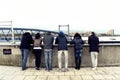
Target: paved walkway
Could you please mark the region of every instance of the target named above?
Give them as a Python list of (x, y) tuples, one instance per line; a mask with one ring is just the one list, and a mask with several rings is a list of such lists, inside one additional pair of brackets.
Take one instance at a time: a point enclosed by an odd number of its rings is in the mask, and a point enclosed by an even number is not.
[(58, 73), (57, 68), (55, 68), (51, 71), (50, 72), (46, 71), (43, 67), (41, 70), (36, 70), (33, 68), (28, 68), (27, 70), (23, 71), (22, 72), (21, 67), (6, 66), (2, 66), (1, 64), (0, 69), (0, 80), (120, 80), (120, 67), (98, 67), (97, 70), (93, 70), (89, 67), (80, 68), (82, 69), (80, 70), (76, 70), (73, 68), (69, 68), (69, 71), (67, 72), (59, 72)]

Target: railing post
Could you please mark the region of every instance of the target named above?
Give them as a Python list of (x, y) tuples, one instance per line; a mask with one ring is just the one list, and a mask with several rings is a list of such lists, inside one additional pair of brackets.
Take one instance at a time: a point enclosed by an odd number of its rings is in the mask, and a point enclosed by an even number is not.
[(13, 30), (12, 20), (11, 22), (11, 27), (12, 39), (12, 41), (13, 45), (15, 41), (14, 40), (14, 28)]

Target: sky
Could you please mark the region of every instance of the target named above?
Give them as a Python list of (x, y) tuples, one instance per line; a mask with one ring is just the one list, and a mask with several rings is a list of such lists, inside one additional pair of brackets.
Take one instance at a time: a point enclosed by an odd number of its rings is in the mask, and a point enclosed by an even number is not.
[(42, 29), (56, 31), (58, 31), (58, 25), (68, 25), (69, 23), (70, 28), (70, 32), (75, 31), (89, 31), (102, 32), (106, 32), (107, 30), (114, 29), (116, 34), (120, 34), (120, 28), (119, 30), (120, 24), (120, 1), (118, 0), (0, 0), (0, 21), (12, 21), (13, 28), (14, 27), (27, 28)]

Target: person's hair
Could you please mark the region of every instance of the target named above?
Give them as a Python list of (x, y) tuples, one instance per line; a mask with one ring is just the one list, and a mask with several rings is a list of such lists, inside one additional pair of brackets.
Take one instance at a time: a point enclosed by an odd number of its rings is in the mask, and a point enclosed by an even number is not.
[(29, 32), (25, 32), (23, 35), (23, 36), (27, 36), (31, 34)]
[(94, 32), (92, 32), (90, 33), (94, 36), (96, 36)]
[(75, 33), (74, 38), (79, 37), (81, 40), (81, 35), (79, 33)]
[(41, 37), (40, 33), (38, 33), (35, 35), (35, 39), (39, 39)]

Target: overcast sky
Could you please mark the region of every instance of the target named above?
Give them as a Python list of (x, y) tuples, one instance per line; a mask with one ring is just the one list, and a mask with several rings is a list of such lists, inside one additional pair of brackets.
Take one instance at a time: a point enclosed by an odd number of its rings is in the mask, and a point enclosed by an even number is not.
[[(0, 21), (13, 21), (13, 27), (29, 28), (28, 27), (40, 29), (54, 30), (52, 31), (58, 30), (58, 25), (64, 25), (69, 24), (70, 26), (70, 31), (74, 30), (85, 31), (90, 31), (88, 30), (97, 31), (105, 31), (111, 29), (115, 29), (115, 32), (118, 33), (120, 32), (120, 28), (119, 30), (120, 24), (120, 0), (0, 0)], [(81, 28), (78, 28), (79, 27)]]

